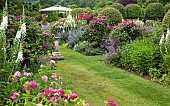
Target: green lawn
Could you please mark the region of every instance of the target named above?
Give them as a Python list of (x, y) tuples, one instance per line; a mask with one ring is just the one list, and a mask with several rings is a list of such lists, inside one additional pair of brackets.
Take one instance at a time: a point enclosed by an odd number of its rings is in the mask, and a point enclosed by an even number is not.
[(111, 67), (111, 66), (105, 64), (100, 60), (102, 60), (102, 56), (85, 56), (79, 53), (72, 50), (60, 47), (60, 51), (65, 58), (65, 60), (57, 62), (57, 66), (60, 74), (66, 82), (69, 81), (70, 83), (70, 89), (78, 94), (78, 96), (84, 99), (93, 106), (104, 106), (104, 101), (105, 101), (109, 98), (113, 99), (117, 102), (118, 106), (170, 106), (170, 87), (167, 87), (151, 81), (149, 81), (134, 75), (130, 73), (120, 69)]

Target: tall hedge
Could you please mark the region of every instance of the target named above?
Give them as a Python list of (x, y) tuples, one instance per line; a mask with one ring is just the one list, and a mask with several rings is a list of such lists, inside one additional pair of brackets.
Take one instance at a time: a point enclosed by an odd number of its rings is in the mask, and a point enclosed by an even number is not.
[(117, 9), (113, 8), (107, 8), (103, 9), (103, 10), (99, 12), (98, 16), (107, 16), (108, 18), (109, 24), (113, 25), (117, 25), (118, 23), (122, 22), (122, 18), (123, 18), (121, 14)]
[(166, 11), (164, 6), (162, 5), (164, 4), (158, 3), (153, 3), (149, 4), (146, 8), (145, 18), (148, 19), (162, 19), (164, 17), (165, 13), (165, 11)]
[(126, 13), (125, 9), (123, 5), (119, 3), (114, 3), (114, 5), (113, 3), (111, 7), (116, 8), (114, 9), (120, 10), (118, 11), (122, 14), (123, 18), (126, 18)]
[(128, 19), (134, 19), (141, 18), (143, 14), (142, 13), (142, 8), (137, 4), (129, 4), (125, 7), (126, 13), (126, 15)]
[(133, 4), (131, 3), (136, 4), (137, 4), (137, 0), (117, 0), (117, 2), (125, 6), (129, 4)]
[(162, 22), (163, 29), (166, 30), (169, 28), (170, 28), (170, 10), (168, 10), (168, 11), (165, 15)]

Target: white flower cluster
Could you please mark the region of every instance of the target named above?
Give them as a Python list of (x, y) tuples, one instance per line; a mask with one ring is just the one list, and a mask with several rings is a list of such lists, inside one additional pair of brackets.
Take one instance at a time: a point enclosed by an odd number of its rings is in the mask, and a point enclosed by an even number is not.
[(15, 62), (22, 61), (23, 59), (23, 53), (24, 52), (20, 51), (18, 52), (18, 56)]
[(8, 17), (9, 16), (5, 15), (4, 14), (3, 19), (0, 26), (0, 30), (4, 30), (7, 29), (8, 23)]
[(64, 27), (68, 27), (70, 24), (71, 27), (75, 27), (76, 25), (74, 20), (70, 14), (69, 14), (66, 19), (64, 25)]
[(16, 40), (20, 41), (22, 33), (25, 37), (26, 35), (26, 23), (24, 23), (21, 25), (21, 29), (17, 31), (16, 37), (15, 38), (15, 42)]
[(164, 33), (161, 37), (159, 45), (160, 44), (161, 46), (164, 42), (164, 39), (167, 43), (170, 35), (170, 30), (168, 29), (167, 28), (167, 33), (165, 37), (164, 38)]

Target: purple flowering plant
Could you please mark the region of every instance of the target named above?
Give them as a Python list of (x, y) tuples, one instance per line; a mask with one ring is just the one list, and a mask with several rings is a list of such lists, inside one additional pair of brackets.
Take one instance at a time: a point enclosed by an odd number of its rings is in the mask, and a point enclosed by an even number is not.
[(114, 26), (112, 31), (109, 36), (110, 36), (110, 39), (114, 41), (114, 44), (112, 45), (116, 46), (116, 49), (122, 48), (120, 47), (126, 44), (126, 43), (130, 43), (130, 41), (135, 40), (137, 38), (141, 38), (142, 36), (142, 29), (139, 24), (135, 23), (132, 19), (131, 21), (124, 21), (121, 23), (120, 23), (116, 26)]

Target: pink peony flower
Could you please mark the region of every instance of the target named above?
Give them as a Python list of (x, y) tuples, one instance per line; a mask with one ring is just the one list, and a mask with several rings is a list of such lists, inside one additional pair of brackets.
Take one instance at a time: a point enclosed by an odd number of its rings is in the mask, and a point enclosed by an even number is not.
[(14, 91), (12, 96), (9, 97), (14, 100), (18, 97), (19, 94), (15, 92)]
[(44, 90), (44, 93), (43, 91), (42, 96), (47, 96), (49, 94), (49, 90)]
[(15, 30), (12, 28), (9, 29), (11, 33), (12, 32)]
[(48, 80), (48, 76), (44, 75), (43, 77), (42, 75), (42, 80), (45, 82), (49, 81)]
[(53, 65), (54, 66), (56, 62), (54, 60), (50, 60), (51, 65)]
[(13, 95), (9, 97), (12, 99), (15, 100), (17, 97), (17, 95)]
[(54, 95), (57, 91), (58, 90), (52, 89), (54, 88), (49, 88), (49, 92)]
[(109, 105), (110, 104), (113, 106), (117, 106), (117, 103), (113, 100), (109, 98), (107, 101)]
[(17, 78), (21, 76), (21, 73), (18, 71), (17, 70), (14, 74), (14, 78)]
[(24, 72), (24, 76), (28, 77), (31, 76), (31, 73), (27, 72)]
[(56, 74), (57, 73), (52, 73), (51, 78), (54, 79), (57, 77)]
[(86, 103), (85, 106), (90, 106), (89, 103)]
[(66, 92), (62, 89), (58, 89), (57, 92), (59, 95), (60, 96), (64, 96), (64, 92)]
[(78, 97), (76, 93), (72, 93), (71, 95), (71, 99), (79, 98)]
[(50, 101), (55, 101), (57, 99), (53, 96), (51, 96), (50, 99)]
[(36, 90), (38, 86), (38, 84), (34, 81), (28, 81), (24, 83), (29, 85), (25, 86), (24, 85), (24, 90), (27, 91)]

